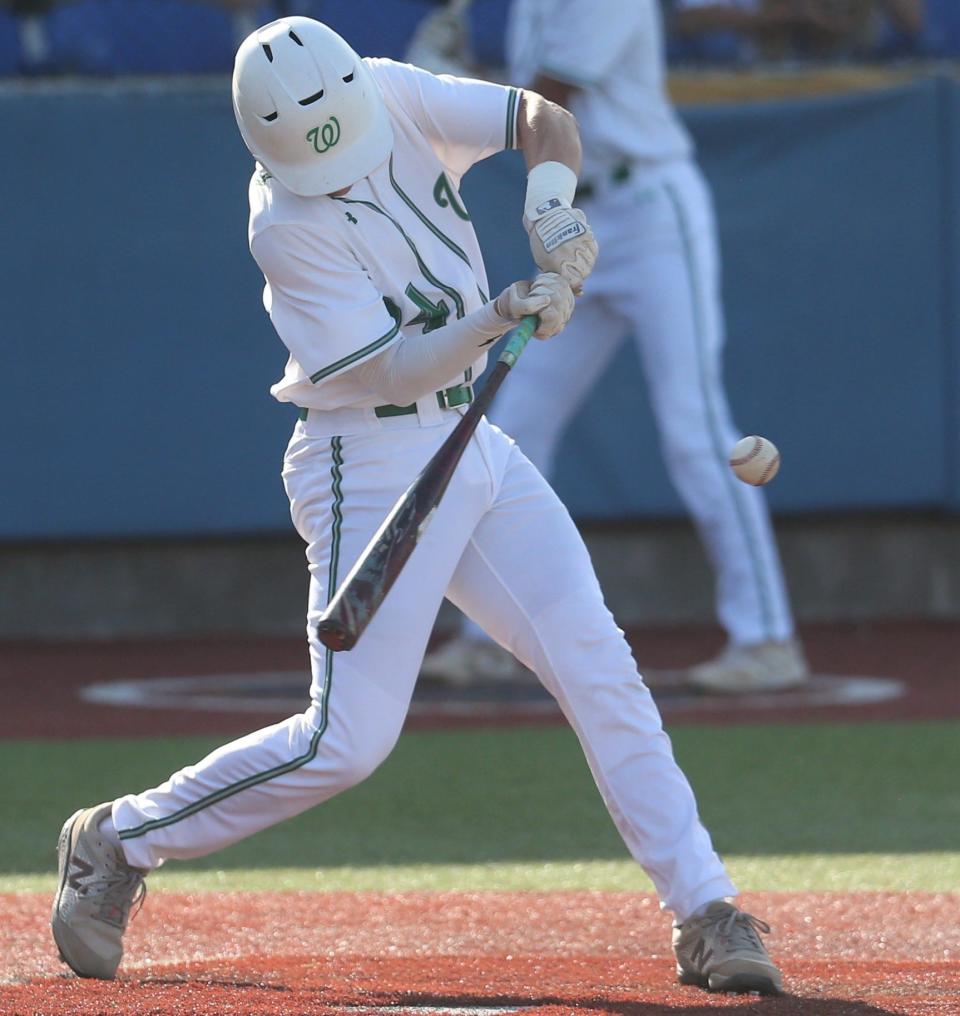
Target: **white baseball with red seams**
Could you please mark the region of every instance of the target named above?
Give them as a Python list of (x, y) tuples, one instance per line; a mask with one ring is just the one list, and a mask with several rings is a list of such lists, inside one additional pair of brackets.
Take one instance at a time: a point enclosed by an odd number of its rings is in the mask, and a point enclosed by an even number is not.
[(750, 435), (737, 442), (731, 453), (729, 461), (732, 469), (739, 479), (754, 486), (763, 486), (775, 477), (779, 469), (781, 460), (779, 451), (773, 442), (759, 435)]

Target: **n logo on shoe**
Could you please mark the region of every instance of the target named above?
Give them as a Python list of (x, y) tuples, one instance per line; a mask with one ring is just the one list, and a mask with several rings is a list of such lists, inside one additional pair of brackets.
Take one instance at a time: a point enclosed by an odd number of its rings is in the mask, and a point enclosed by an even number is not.
[(705, 941), (702, 937), (696, 944), (691, 954), (691, 960), (696, 967), (698, 971), (701, 971), (705, 965), (713, 955), (713, 949), (706, 949)]
[(74, 857), (71, 861), (71, 865), (68, 875), (68, 885), (79, 892), (83, 891), (82, 881), (90, 876), (94, 873), (94, 867), (80, 858)]
[(99, 911), (96, 915), (98, 919), (119, 929), (124, 931), (124, 909), (115, 903), (106, 903)]

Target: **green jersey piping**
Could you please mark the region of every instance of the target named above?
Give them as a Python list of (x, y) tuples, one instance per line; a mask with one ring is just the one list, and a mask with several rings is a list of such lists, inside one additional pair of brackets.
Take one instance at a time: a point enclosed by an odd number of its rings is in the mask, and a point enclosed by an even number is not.
[(383, 297), (384, 303), (394, 322), (390, 330), (366, 346), (316, 372), (310, 376), (311, 382), (316, 383), (345, 368), (388, 344), (399, 331), (402, 321), (402, 315), (399, 307), (389, 298)]
[[(312, 735), (307, 751), (287, 762), (260, 773), (254, 774), (209, 794), (165, 817), (147, 821), (138, 826), (118, 831), (121, 841), (137, 838), (150, 832), (176, 823), (242, 791), (302, 767), (315, 757), (322, 737), (328, 725), (328, 705), (333, 679), (333, 651), (326, 649), (324, 680), (320, 704), (320, 723)], [(337, 436), (331, 439), (332, 515), (330, 562), (328, 573), (327, 603), (332, 597), (336, 589), (343, 514), (342, 471), (343, 462), (342, 438)]]
[(347, 204), (364, 206), (387, 218), (394, 226), (401, 235), (413, 254), (421, 272), (426, 279), (453, 300), (456, 310), (457, 319), (464, 317), (465, 309), (463, 299), (457, 290), (441, 282), (429, 269), (424, 262), (415, 244), (400, 224), (394, 217), (374, 203), (366, 200), (343, 197), (337, 197), (333, 199)]
[(409, 196), (404, 192), (395, 178), (393, 170), (393, 157), (391, 154), (388, 167), (390, 181), (393, 188), (403, 201), (425, 226), (455, 254), (468, 265), (470, 265), (469, 258), (463, 249), (434, 224)]

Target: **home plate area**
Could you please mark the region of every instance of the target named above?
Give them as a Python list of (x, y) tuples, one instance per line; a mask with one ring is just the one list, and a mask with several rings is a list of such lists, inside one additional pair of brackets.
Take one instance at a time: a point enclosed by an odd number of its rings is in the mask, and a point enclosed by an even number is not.
[[(300, 669), (125, 680), (91, 684), (83, 688), (80, 695), (88, 703), (128, 707), (193, 710), (206, 712), (295, 713), (306, 708), (310, 676)], [(751, 715), (759, 719), (776, 713), (877, 705), (894, 701), (904, 695), (905, 683), (890, 677), (815, 675), (800, 688), (773, 693), (730, 696), (704, 694), (688, 687), (681, 671), (650, 671), (646, 680), (664, 716), (733, 717), (742, 720)], [(412, 722), (428, 726), (459, 721), (476, 722), (549, 721), (563, 718), (554, 698), (532, 676), (529, 681), (485, 681), (458, 688), (437, 680), (419, 680), (409, 714)]]

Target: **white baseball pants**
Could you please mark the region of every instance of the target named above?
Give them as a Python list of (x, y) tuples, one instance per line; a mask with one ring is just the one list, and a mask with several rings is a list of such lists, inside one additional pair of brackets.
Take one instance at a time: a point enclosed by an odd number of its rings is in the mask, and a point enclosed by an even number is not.
[(362, 433), (331, 433), (339, 414), (313, 414), (297, 427), (286, 454), (284, 478), (296, 527), (306, 542), (311, 579), (307, 634), (312, 665), (311, 705), (304, 713), (228, 744), (154, 789), (117, 800), (113, 814), (129, 864), (150, 870), (167, 859), (206, 855), (320, 803), (366, 778), (389, 755), (402, 729), (427, 641), (444, 594), (540, 676), (575, 730), (604, 801), (629, 850), (651, 877), (663, 902), (681, 921), (704, 902), (736, 893), (699, 820), (691, 787), (675, 762), (655, 704), (637, 672), (629, 648), (606, 607), (587, 552), (570, 517), (541, 475), (502, 432), (482, 422), (421, 542), (354, 651), (332, 654), (315, 637), (315, 623), (325, 604), (401, 492), (424, 465), (458, 419), (457, 412), (434, 410), (423, 415), (367, 421)]
[[(549, 478), (562, 434), (628, 334), (633, 335), (644, 371), (666, 468), (696, 525), (716, 574), (716, 612), (732, 643), (749, 644), (792, 637), (793, 621), (764, 495), (735, 478), (728, 465), (729, 452), (741, 435), (734, 427), (723, 386), (721, 359), (724, 331), (720, 293), (720, 265), (712, 202), (706, 183), (693, 163), (683, 161), (645, 171), (636, 171), (627, 183), (610, 183), (583, 206), (600, 245), (600, 257), (568, 326), (555, 340), (527, 351), (492, 408), (491, 419), (515, 439), (528, 458)], [(611, 407), (626, 428), (623, 439), (628, 440), (631, 406)]]

